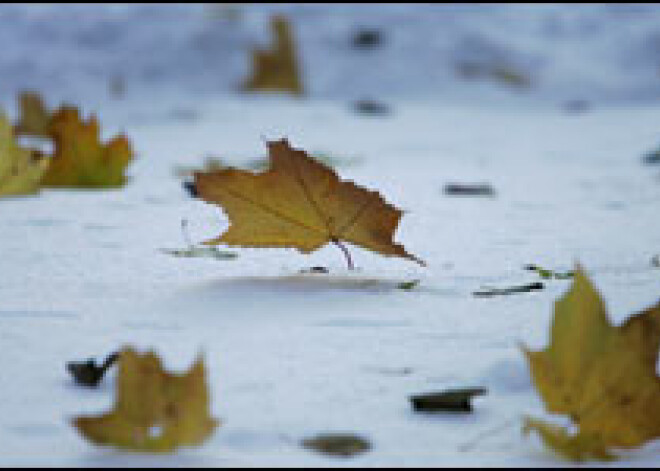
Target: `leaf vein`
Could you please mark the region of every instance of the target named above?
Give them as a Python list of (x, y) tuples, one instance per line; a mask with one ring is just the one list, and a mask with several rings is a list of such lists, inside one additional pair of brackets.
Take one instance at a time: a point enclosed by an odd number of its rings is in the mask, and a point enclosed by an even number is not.
[(321, 234), (325, 237), (328, 236), (320, 230), (312, 226), (310, 226), (283, 213), (275, 209), (236, 192), (226, 188), (217, 187), (217, 191), (223, 191), (238, 199), (249, 203), (277, 217), (309, 231)]

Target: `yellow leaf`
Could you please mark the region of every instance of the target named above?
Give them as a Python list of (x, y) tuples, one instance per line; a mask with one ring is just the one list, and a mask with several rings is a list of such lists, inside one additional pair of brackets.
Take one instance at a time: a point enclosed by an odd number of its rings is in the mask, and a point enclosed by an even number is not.
[(637, 447), (652, 439), (660, 436), (660, 378), (655, 374), (660, 344), (660, 303), (630, 318), (620, 326), (613, 326), (608, 319), (603, 301), (582, 270), (578, 265), (573, 284), (569, 292), (555, 303), (550, 345), (545, 350), (534, 352), (525, 349), (534, 383), (550, 412), (567, 414), (579, 428), (578, 442), (597, 437), (605, 448), (630, 448)]
[(50, 162), (37, 152), (22, 148), (16, 143), (11, 124), (4, 115), (0, 112), (0, 197), (4, 196), (30, 194), (38, 191), (42, 177)]
[(27, 135), (41, 137), (49, 137), (49, 130), (51, 115), (39, 94), (35, 92), (26, 91), (19, 94), (19, 102), (20, 120), (15, 126), (15, 133), (18, 135)]
[(527, 434), (532, 430), (536, 431), (547, 446), (566, 458), (576, 462), (581, 462), (592, 458), (604, 461), (611, 461), (616, 458), (608, 451), (606, 446), (599, 435), (589, 435), (582, 433), (572, 435), (565, 429), (559, 426), (541, 421), (537, 419), (526, 417), (524, 424), (523, 433)]
[(243, 90), (250, 91), (287, 91), (297, 95), (304, 94), (297, 59), (294, 41), (290, 31), (289, 23), (284, 16), (276, 15), (271, 18), (271, 28), (275, 44), (271, 50), (254, 50), (252, 56), (252, 75), (242, 85)]
[(209, 173), (195, 172), (195, 185), (198, 195), (205, 201), (221, 205), (227, 213), (232, 223), (228, 230), (217, 238), (206, 242), (213, 245), (223, 243), (231, 246), (252, 247), (291, 247), (308, 254), (331, 242), (343, 248), (339, 241), (346, 241), (384, 255), (404, 257), (424, 265), (422, 261), (407, 252), (402, 245), (393, 242), (392, 238), (403, 212), (386, 202), (377, 192), (369, 191), (349, 181), (342, 181), (333, 170), (309, 157), (304, 151), (291, 148), (287, 140), (268, 142), (270, 167), (265, 173), (255, 174), (248, 171), (229, 168)]
[(100, 133), (98, 123), (94, 115), (85, 122), (81, 120), (79, 112), (75, 107), (63, 106), (53, 114), (49, 129), (49, 133), (54, 141), (55, 149), (51, 164), (43, 180), (43, 185), (51, 187), (77, 187), (86, 188), (119, 187), (124, 185), (128, 181), (124, 171), (133, 158), (133, 152), (126, 136), (122, 135), (117, 136), (105, 144), (100, 142)]
[(73, 419), (72, 423), (84, 437), (99, 445), (109, 445), (129, 450), (147, 452), (173, 452), (177, 447), (201, 445), (220, 423), (209, 415), (209, 399), (205, 376), (204, 360), (200, 359), (183, 375), (170, 374), (164, 371), (160, 360), (152, 351), (142, 355), (127, 347), (120, 354), (115, 406), (112, 411), (99, 417), (80, 417)]

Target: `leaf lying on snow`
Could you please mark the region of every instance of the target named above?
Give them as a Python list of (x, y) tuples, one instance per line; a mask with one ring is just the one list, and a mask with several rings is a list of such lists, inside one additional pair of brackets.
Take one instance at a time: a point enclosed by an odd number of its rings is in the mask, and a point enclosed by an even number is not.
[(160, 359), (152, 352), (141, 355), (129, 347), (120, 352), (115, 405), (112, 411), (98, 417), (78, 417), (71, 422), (85, 438), (97, 444), (144, 452), (173, 452), (177, 447), (199, 445), (207, 439), (220, 422), (209, 415), (209, 399), (204, 362), (200, 359), (183, 375), (170, 374), (163, 369)]
[(0, 197), (4, 196), (30, 194), (38, 191), (42, 178), (48, 167), (49, 161), (38, 152), (20, 147), (16, 142), (13, 134), (12, 127), (7, 118), (0, 111)]
[(78, 109), (70, 106), (62, 106), (52, 117), (48, 132), (55, 142), (55, 152), (42, 183), (45, 186), (56, 187), (94, 188), (123, 186), (127, 181), (125, 170), (134, 157), (130, 144), (126, 136), (122, 135), (117, 136), (105, 144), (100, 141), (100, 132), (98, 122), (94, 116), (90, 117), (86, 122), (81, 119)]
[(571, 289), (555, 303), (550, 345), (544, 350), (535, 352), (524, 349), (534, 383), (550, 412), (569, 415), (579, 430), (574, 435), (559, 426), (550, 425), (536, 419), (526, 419), (525, 430), (536, 430), (548, 446), (572, 460), (579, 461), (590, 458), (609, 459), (611, 448), (635, 448), (660, 435), (660, 378), (655, 374), (660, 342), (660, 303), (630, 318), (620, 326), (613, 326), (608, 319), (603, 301), (579, 265)]
[(303, 87), (297, 60), (294, 40), (291, 34), (288, 20), (282, 15), (274, 15), (271, 19), (270, 25), (274, 39), (274, 47), (270, 50), (254, 50), (252, 57), (252, 75), (242, 84), (242, 89), (246, 91), (286, 91), (296, 95), (303, 95)]
[(47, 187), (68, 187), (91, 188), (116, 187), (123, 186), (126, 182), (125, 170), (134, 156), (128, 139), (123, 135), (117, 136), (106, 144), (100, 143), (100, 132), (98, 123), (94, 115), (86, 121), (81, 119), (78, 109), (68, 105), (64, 105), (54, 112), (49, 111), (39, 94), (35, 92), (22, 92), (19, 98), (20, 119), (13, 129), (16, 135), (52, 139), (55, 149), (40, 184)]
[(291, 148), (287, 140), (267, 142), (271, 166), (267, 172), (257, 174), (247, 171), (230, 168), (210, 173), (195, 173), (195, 186), (197, 194), (205, 201), (221, 205), (228, 215), (232, 223), (228, 230), (220, 236), (204, 243), (212, 245), (223, 243), (231, 246), (254, 247), (293, 247), (304, 253), (310, 253), (331, 242), (343, 250), (352, 269), (352, 262), (346, 249), (339, 241), (346, 241), (384, 255), (403, 257), (423, 265), (423, 261), (408, 253), (402, 245), (393, 242), (393, 236), (403, 212), (386, 202), (377, 192), (369, 191), (349, 181), (342, 181), (333, 170), (310, 158), (304, 151)]

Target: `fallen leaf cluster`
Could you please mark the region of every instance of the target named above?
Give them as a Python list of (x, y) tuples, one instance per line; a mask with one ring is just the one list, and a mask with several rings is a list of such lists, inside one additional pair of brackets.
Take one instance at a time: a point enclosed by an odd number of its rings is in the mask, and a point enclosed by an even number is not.
[[(560, 273), (533, 265), (524, 267), (545, 279), (573, 279), (572, 287), (555, 305), (549, 346), (540, 352), (523, 348), (535, 385), (549, 412), (568, 416), (573, 424), (568, 428), (528, 416), (524, 421), (523, 432), (536, 432), (549, 448), (574, 461), (615, 459), (615, 450), (636, 448), (660, 436), (660, 380), (656, 371), (660, 342), (660, 303), (630, 318), (620, 326), (611, 325), (602, 299), (579, 265), (575, 271)], [(191, 193), (205, 201), (222, 207), (230, 221), (230, 228), (201, 247), (188, 243), (188, 249), (162, 250), (176, 257), (236, 258), (236, 253), (219, 250), (216, 245), (264, 248), (293, 248), (306, 255), (332, 242), (344, 252), (350, 269), (354, 265), (344, 242), (387, 256), (395, 256), (425, 265), (393, 238), (404, 211), (386, 202), (380, 194), (340, 178), (328, 164), (290, 146), (286, 139), (268, 142), (268, 165), (259, 173), (230, 167), (217, 160), (203, 171), (192, 171)], [(67, 368), (79, 385), (97, 386), (113, 363), (118, 365), (114, 409), (97, 417), (83, 416), (72, 419), (73, 426), (90, 442), (141, 452), (171, 452), (182, 446), (198, 446), (208, 439), (221, 422), (211, 416), (204, 360), (198, 359), (188, 372), (179, 375), (167, 372), (154, 352), (140, 354), (128, 346), (98, 366), (94, 360), (68, 363)], [(101, 142), (99, 125), (95, 117), (84, 119), (76, 108), (64, 105), (51, 113), (37, 94), (25, 93), (20, 96), (21, 117), (15, 126), (0, 112), (0, 196), (31, 194), (43, 187), (104, 188), (121, 187), (128, 181), (124, 172), (134, 157), (129, 140), (122, 134), (105, 143)], [(277, 43), (273, 52), (255, 51), (255, 76), (247, 82), (246, 89), (285, 89), (302, 94), (292, 42), (286, 21), (278, 17), (272, 21)], [(485, 388), (462, 388), (409, 397), (414, 409), (423, 412), (473, 412), (472, 399), (487, 393)], [(358, 436), (326, 434), (301, 441), (302, 447), (335, 456), (350, 456), (370, 450), (370, 443)], [(545, 286), (539, 282), (473, 292), (475, 296), (505, 295), (541, 290)], [(50, 139), (54, 147), (52, 155), (19, 144), (18, 136)], [(420, 280), (398, 283), (400, 290), (415, 290)], [(468, 188), (470, 194), (493, 194), (492, 189)], [(308, 273), (328, 273), (324, 267), (313, 267)], [(454, 194), (467, 194), (461, 187)]]
[[(24, 91), (19, 98), (20, 118), (13, 127), (4, 115), (0, 113), (0, 197), (30, 194), (38, 192), (40, 188), (49, 187), (90, 188), (113, 188), (122, 186), (128, 181), (124, 172), (134, 157), (130, 143), (125, 135), (120, 135), (105, 143), (101, 142), (98, 120), (93, 116), (87, 119), (82, 118), (78, 109), (65, 104), (53, 112), (49, 111), (38, 94)], [(39, 150), (19, 145), (18, 137), (49, 139), (53, 144), (54, 150), (52, 155), (47, 155)]]

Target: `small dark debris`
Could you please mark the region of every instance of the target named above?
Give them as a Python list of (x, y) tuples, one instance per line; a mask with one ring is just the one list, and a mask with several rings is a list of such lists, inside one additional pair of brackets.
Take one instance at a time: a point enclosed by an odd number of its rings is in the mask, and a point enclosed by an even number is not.
[(193, 198), (198, 198), (198, 192), (194, 182), (192, 181), (184, 181), (182, 185), (183, 185), (184, 190)]
[(581, 114), (586, 112), (590, 110), (591, 105), (588, 100), (582, 99), (573, 99), (565, 102), (563, 106), (564, 111), (569, 114)]
[(301, 443), (302, 447), (308, 449), (332, 456), (343, 457), (350, 457), (371, 450), (371, 444), (366, 440), (356, 435), (348, 434), (321, 434), (312, 438), (304, 439)]
[(175, 108), (170, 111), (169, 116), (174, 120), (191, 122), (199, 120), (200, 116), (196, 110), (189, 108)]
[(414, 410), (420, 412), (472, 412), (472, 408), (471, 399), (476, 396), (487, 394), (487, 389), (482, 387), (455, 389), (438, 392), (423, 394), (409, 397)]
[(384, 34), (381, 30), (375, 29), (367, 29), (366, 28), (357, 30), (353, 35), (352, 40), (352, 45), (357, 48), (364, 49), (370, 49), (375, 48), (382, 45), (384, 41)]
[(120, 99), (124, 97), (126, 93), (126, 81), (124, 76), (120, 75), (115, 75), (110, 78), (109, 83), (109, 92), (111, 97), (116, 99)]
[(67, 362), (66, 366), (67, 370), (73, 377), (75, 382), (80, 385), (91, 387), (96, 387), (102, 380), (106, 372), (119, 358), (119, 353), (111, 353), (101, 366), (97, 366), (95, 360), (91, 358), (83, 362)]
[(649, 165), (656, 164), (660, 164), (660, 149), (656, 149), (656, 150), (650, 152), (645, 155), (643, 159), (644, 163)]
[(660, 268), (660, 255), (656, 255), (652, 257), (651, 262), (651, 266), (655, 268)]
[(392, 113), (390, 106), (384, 103), (372, 100), (359, 100), (354, 103), (353, 107), (355, 111), (359, 114), (374, 116), (386, 116)]
[(387, 376), (406, 376), (411, 375), (415, 370), (411, 367), (365, 367), (365, 369), (371, 372)]
[(479, 297), (487, 297), (499, 295), (507, 295), (514, 294), (525, 293), (533, 291), (544, 290), (544, 285), (540, 282), (536, 282), (528, 284), (506, 288), (488, 288), (478, 291), (473, 292), (473, 295)]
[(484, 183), (471, 184), (449, 183), (444, 186), (444, 192), (446, 195), (457, 196), (488, 196), (490, 197), (495, 196), (495, 190), (490, 184)]
[(538, 266), (533, 264), (529, 264), (522, 267), (526, 270), (535, 272), (543, 279), (570, 279), (574, 277), (574, 271), (562, 272), (557, 272), (547, 269)]
[(421, 280), (417, 279), (414, 280), (401, 282), (396, 285), (397, 289), (408, 291), (412, 290), (418, 286)]
[(300, 272), (301, 274), (306, 273), (329, 274), (329, 269), (325, 267), (321, 266), (313, 266), (307, 269), (302, 269)]

